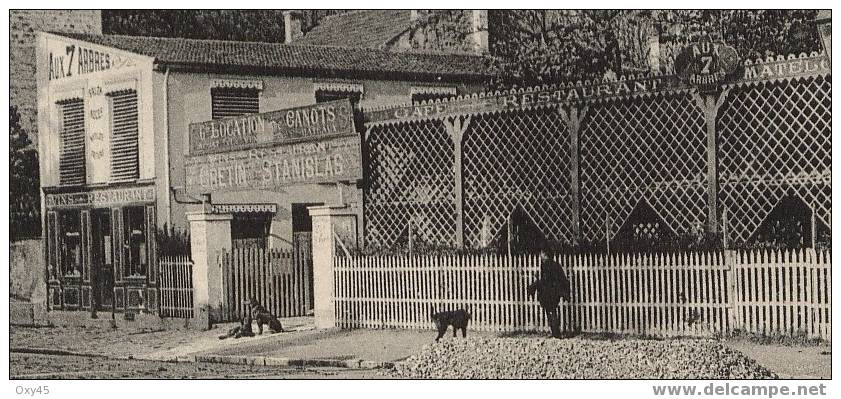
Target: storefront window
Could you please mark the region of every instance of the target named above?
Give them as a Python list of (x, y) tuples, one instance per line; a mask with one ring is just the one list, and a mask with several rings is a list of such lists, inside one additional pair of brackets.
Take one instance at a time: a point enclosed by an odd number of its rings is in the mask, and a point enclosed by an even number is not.
[(268, 213), (235, 213), (231, 226), (233, 244), (235, 248), (250, 247), (256, 247), (265, 248), (271, 225), (271, 220), (272, 214)]
[(58, 247), (61, 254), (61, 265), (60, 267), (61, 275), (67, 277), (80, 277), (83, 269), (82, 256), (81, 231), (80, 212), (61, 212), (59, 215), (59, 243)]
[(125, 276), (132, 277), (138, 277), (145, 276), (147, 271), (148, 257), (146, 243), (145, 211), (143, 207), (128, 207), (124, 209), (124, 243), (123, 247), (125, 263)]

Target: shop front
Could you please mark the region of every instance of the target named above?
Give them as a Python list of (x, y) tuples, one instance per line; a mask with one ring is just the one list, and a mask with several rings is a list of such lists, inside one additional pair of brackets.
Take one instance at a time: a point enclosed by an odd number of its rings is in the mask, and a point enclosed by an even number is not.
[(186, 160), (186, 190), (193, 197), (210, 196), (213, 213), (227, 213), (232, 215), (231, 231), (233, 247), (255, 246), (262, 248), (292, 248), (312, 231), (307, 207), (328, 204), (340, 204), (355, 207), (361, 215), (361, 202), (357, 183), (362, 177), (360, 136), (354, 127), (352, 106), (349, 100), (345, 99), (308, 106), (197, 123), (190, 125), (189, 154)]
[(157, 311), (157, 300), (155, 260), (155, 186), (148, 185), (119, 188), (97, 189), (71, 192), (45, 191), (47, 246), (48, 306), (50, 310), (87, 310), (93, 312), (123, 312), (132, 313)]

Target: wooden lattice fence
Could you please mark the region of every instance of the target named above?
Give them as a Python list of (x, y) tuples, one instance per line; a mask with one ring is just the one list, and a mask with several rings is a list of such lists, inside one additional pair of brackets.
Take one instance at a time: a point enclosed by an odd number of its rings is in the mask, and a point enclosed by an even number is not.
[(784, 196), (793, 194), (815, 212), (816, 221), (831, 227), (831, 77), (818, 77), (787, 82), (767, 82), (755, 85), (743, 85), (733, 88), (722, 108), (718, 124), (720, 149), (718, 153), (719, 187), (718, 196), (722, 206), (728, 210), (728, 238), (734, 242), (746, 242)]
[[(571, 281), (572, 299), (562, 303), (562, 326), (569, 331), (628, 333), (660, 336), (728, 334), (739, 331), (767, 335), (795, 335), (831, 339), (831, 265), (829, 254), (810, 251), (768, 253), (754, 252), (729, 252), (629, 255), (572, 255), (557, 257)], [(433, 311), (467, 307), (473, 313), (473, 329), (488, 331), (515, 331), (548, 330), (542, 310), (534, 298), (527, 297), (525, 286), (536, 278), (540, 261), (536, 256), (456, 255), (450, 256), (384, 256), (335, 258), (334, 278), (337, 325), (346, 328), (434, 328), (430, 316)]]
[[(632, 242), (625, 232), (642, 233), (647, 239), (713, 237), (735, 249), (754, 245), (759, 229), (785, 197), (796, 197), (815, 214), (814, 220), (829, 230), (831, 211), (831, 70), (823, 53), (745, 63), (745, 76), (722, 85), (715, 93), (703, 93), (673, 77), (630, 78), (623, 87), (641, 87), (654, 80), (667, 88), (650, 89), (642, 95), (618, 95), (610, 88), (624, 84), (609, 80), (478, 95), (380, 112), (389, 117), (370, 116), (363, 145), (367, 157), (364, 214), (366, 248), (401, 251), (409, 241), (434, 247), (485, 248), (505, 234), (514, 212), (519, 211), (547, 239), (567, 245), (602, 245), (606, 242)], [(590, 97), (568, 99), (578, 89)]]

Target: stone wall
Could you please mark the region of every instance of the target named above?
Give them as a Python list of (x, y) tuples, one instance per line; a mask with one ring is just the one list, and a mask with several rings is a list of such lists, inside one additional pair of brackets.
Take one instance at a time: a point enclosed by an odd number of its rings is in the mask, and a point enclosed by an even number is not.
[(37, 149), (36, 87), (35, 72), (35, 33), (39, 31), (73, 33), (87, 33), (102, 34), (101, 12), (97, 10), (10, 10), (10, 105), (17, 106), (21, 115), (21, 124), (28, 133)]
[(10, 242), (10, 299), (17, 301), (46, 303), (46, 283), (43, 241), (39, 239)]

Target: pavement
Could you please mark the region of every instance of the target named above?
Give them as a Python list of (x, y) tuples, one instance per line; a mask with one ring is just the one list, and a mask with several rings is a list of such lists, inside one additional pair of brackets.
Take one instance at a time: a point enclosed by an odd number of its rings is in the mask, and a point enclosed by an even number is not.
[[(185, 330), (140, 330), (70, 327), (37, 328), (12, 326), (10, 351), (14, 353), (105, 357), (115, 359), (134, 359), (154, 361), (200, 362), (260, 366), (286, 366), (339, 367), (349, 369), (367, 369), (388, 368), (420, 351), (422, 347), (433, 343), (435, 332), (431, 330), (365, 330), (315, 329), (313, 317), (282, 318), (283, 326), (290, 331), (276, 334), (266, 333), (253, 337), (221, 340), (217, 337), (236, 324), (224, 324), (207, 331)], [(743, 340), (731, 340), (724, 343), (747, 355), (784, 378), (831, 378), (831, 348), (830, 344), (807, 346), (762, 344)], [(471, 336), (499, 336), (494, 333), (470, 331)], [(442, 339), (455, 339), (449, 334)]]
[(367, 368), (389, 367), (419, 351), (423, 345), (431, 343), (435, 335), (434, 331), (400, 330), (347, 330), (333, 329), (315, 330), (313, 317), (282, 318), (286, 332), (273, 334), (268, 332), (253, 337), (218, 339), (237, 323), (220, 324), (208, 331), (184, 330), (145, 330), (113, 329), (98, 327), (54, 327), (50, 328), (12, 327), (10, 351), (14, 353), (84, 356), (163, 361), (204, 362), (261, 365)]
[(755, 360), (760, 364), (772, 371), (776, 372), (781, 379), (831, 379), (831, 345), (823, 344), (811, 346), (758, 343), (735, 339), (725, 341), (725, 345), (741, 352), (745, 355)]

